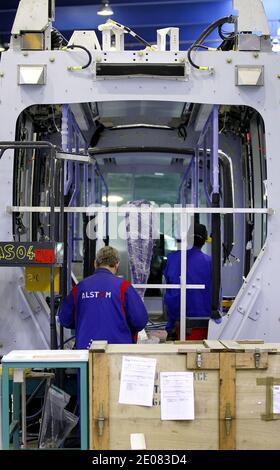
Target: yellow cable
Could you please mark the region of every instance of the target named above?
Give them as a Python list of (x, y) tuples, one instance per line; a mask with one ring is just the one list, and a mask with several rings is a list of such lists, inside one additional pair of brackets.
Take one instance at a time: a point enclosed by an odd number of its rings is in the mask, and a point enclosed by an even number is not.
[(153, 52), (157, 52), (157, 50), (156, 46), (151, 46), (149, 47), (148, 47), (145, 49)]

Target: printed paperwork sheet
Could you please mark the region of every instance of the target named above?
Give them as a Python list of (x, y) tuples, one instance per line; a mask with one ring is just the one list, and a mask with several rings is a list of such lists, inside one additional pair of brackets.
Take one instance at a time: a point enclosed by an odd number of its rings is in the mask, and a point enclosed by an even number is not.
[(194, 391), (193, 372), (161, 372), (160, 375), (161, 399), (161, 420), (194, 420)]
[(280, 414), (280, 385), (274, 385), (273, 388), (273, 413), (278, 414)]
[(123, 404), (127, 404), (147, 406), (152, 406), (153, 402), (153, 398), (156, 364), (156, 359), (130, 356), (123, 356), (120, 386), (119, 403)]

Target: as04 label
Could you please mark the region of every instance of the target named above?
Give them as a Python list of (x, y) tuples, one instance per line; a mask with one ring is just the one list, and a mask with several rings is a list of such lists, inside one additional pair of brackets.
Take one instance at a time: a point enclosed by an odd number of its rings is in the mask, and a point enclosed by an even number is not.
[(16, 242), (0, 242), (0, 266), (19, 266), (42, 265), (51, 265), (55, 264), (56, 260), (55, 249), (55, 244), (50, 242), (22, 242), (24, 243)]
[(17, 260), (21, 261), (27, 258), (27, 260), (31, 261), (35, 259), (35, 254), (33, 245), (26, 247), (23, 245), (16, 246), (12, 244), (8, 244), (0, 246), (0, 260), (10, 261)]

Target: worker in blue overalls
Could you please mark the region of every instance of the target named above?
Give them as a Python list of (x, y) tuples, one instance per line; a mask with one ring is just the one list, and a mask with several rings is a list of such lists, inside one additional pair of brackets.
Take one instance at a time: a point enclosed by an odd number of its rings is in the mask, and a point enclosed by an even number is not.
[[(187, 284), (204, 284), (206, 289), (188, 289), (186, 295), (186, 305), (187, 327), (186, 338), (190, 340), (203, 339), (207, 337), (208, 321), (211, 316), (212, 288), (212, 268), (211, 257), (201, 251), (208, 237), (207, 230), (205, 225), (194, 223), (193, 247), (187, 250)], [(166, 307), (168, 320), (166, 329), (170, 336), (180, 320), (180, 289), (166, 289), (164, 301)], [(164, 272), (164, 276), (167, 284), (180, 284), (181, 266), (181, 251), (179, 250), (170, 254), (167, 259), (167, 263)]]
[(69, 295), (64, 299), (59, 312), (59, 318), (60, 324), (66, 328), (76, 329), (76, 349), (87, 349), (93, 340), (107, 340), (110, 344), (127, 343), (134, 343), (137, 339), (137, 333), (143, 329), (147, 323), (148, 319), (147, 311), (142, 300), (132, 285), (127, 281), (117, 276), (120, 262), (119, 254), (117, 250), (108, 246), (102, 248), (97, 254), (95, 262), (95, 266), (96, 270), (92, 276), (86, 278), (73, 288)]

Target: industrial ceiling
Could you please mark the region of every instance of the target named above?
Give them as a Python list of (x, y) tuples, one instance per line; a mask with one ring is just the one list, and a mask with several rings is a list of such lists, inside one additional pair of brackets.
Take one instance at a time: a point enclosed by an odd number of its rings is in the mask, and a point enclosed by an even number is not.
[[(196, 39), (204, 28), (211, 22), (219, 17), (230, 14), (232, 10), (232, 0), (226, 0), (109, 0), (114, 12), (113, 18), (121, 23), (130, 27), (152, 44), (156, 42), (156, 29), (171, 26), (180, 27), (180, 41), (182, 50), (187, 49), (192, 42)], [(98, 25), (105, 21), (103, 17), (96, 15), (102, 0), (56, 0), (56, 20), (55, 25), (68, 39), (74, 29), (96, 29)], [(19, 0), (0, 0), (0, 39), (2, 43), (8, 43), (11, 29)], [(280, 0), (263, 0), (270, 23), (272, 36), (275, 37), (280, 26)], [(137, 48), (142, 47), (131, 37), (126, 37), (127, 48)], [(219, 41), (216, 33), (210, 37), (210, 43), (214, 44)]]

